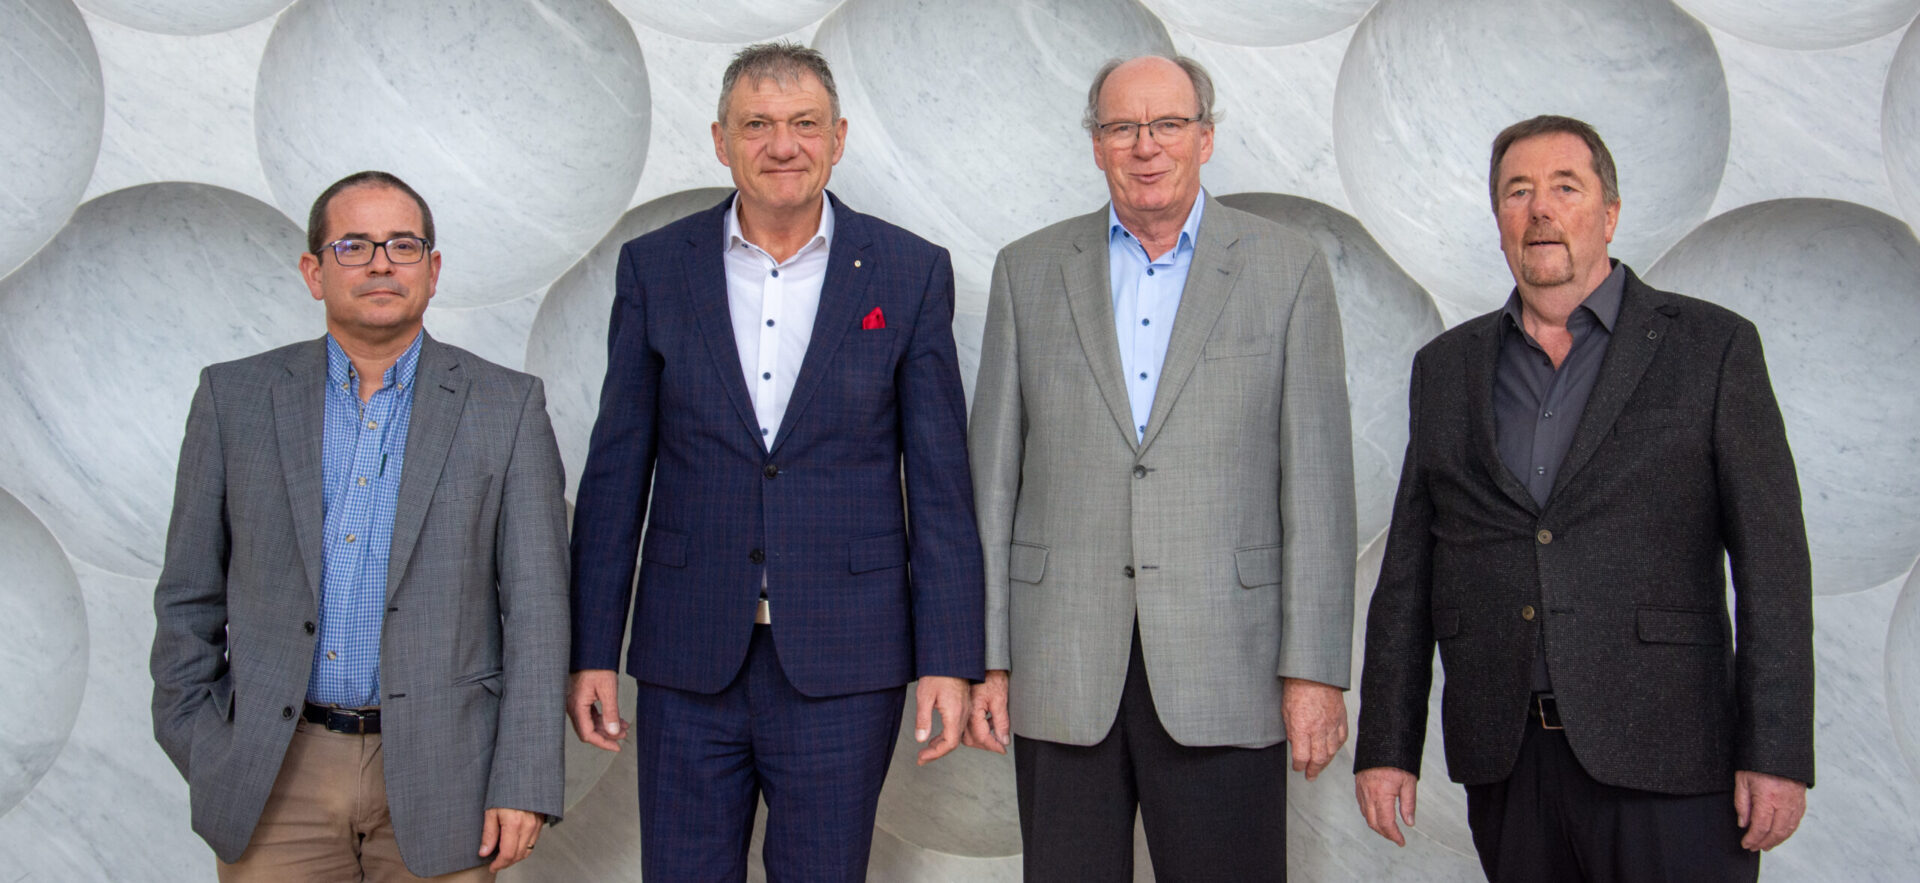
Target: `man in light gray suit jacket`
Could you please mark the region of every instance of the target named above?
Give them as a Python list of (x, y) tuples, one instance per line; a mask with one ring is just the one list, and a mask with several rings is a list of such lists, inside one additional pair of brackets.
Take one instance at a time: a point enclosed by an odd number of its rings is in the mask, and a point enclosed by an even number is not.
[(1189, 59), (1146, 57), (1104, 67), (1090, 89), (1086, 123), (1112, 206), (1044, 229), (1004, 248), (994, 273), (969, 440), (987, 582), (988, 680), (976, 688), (969, 744), (1001, 751), (1013, 733), (1027, 880), (1131, 881), (1131, 835), (1137, 806), (1158, 876), (1178, 880), (1283, 880), (1288, 741), (1294, 768), (1314, 777), (1344, 741), (1355, 548), (1350, 432), (1340, 331), (1326, 261), (1310, 241), (1205, 197), (1198, 175), (1213, 145), (1212, 85), (1203, 69)]
[(538, 380), (432, 340), (421, 322), (440, 270), (430, 210), (410, 186), (385, 172), (362, 172), (337, 182), (314, 202), (301, 269), (313, 297), (325, 305), (327, 336), (203, 370), (187, 421), (163, 571), (156, 589), (157, 630), (151, 658), (154, 736), (190, 784), (192, 825), (215, 851), (222, 881), (483, 879), (529, 854), (544, 818), (558, 818), (563, 801), (562, 724), (569, 629), (562, 470)]

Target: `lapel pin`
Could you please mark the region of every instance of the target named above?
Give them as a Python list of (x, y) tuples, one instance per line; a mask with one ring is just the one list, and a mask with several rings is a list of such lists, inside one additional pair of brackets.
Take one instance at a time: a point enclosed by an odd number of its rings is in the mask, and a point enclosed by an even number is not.
[(857, 259), (853, 263), (853, 267), (858, 268), (862, 267), (862, 262)]
[(1647, 333), (1647, 339), (1652, 340), (1657, 340), (1659, 334), (1657, 330), (1649, 330)]

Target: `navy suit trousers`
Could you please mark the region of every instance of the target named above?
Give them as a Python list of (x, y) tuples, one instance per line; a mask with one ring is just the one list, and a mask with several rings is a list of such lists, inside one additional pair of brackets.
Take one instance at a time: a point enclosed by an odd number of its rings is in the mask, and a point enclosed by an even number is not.
[(794, 689), (781, 665), (770, 626), (755, 626), (746, 660), (732, 682), (718, 693), (704, 694), (640, 682), (636, 713), (643, 879), (674, 881), (744, 881), (757, 802), (764, 796), (768, 809), (763, 855), (768, 881), (865, 881), (878, 800), (902, 719), (905, 686), (817, 699)]

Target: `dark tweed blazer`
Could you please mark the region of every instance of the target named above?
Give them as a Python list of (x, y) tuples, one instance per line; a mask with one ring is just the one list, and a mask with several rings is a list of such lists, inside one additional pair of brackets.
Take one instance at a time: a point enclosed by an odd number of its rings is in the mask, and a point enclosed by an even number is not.
[[(1370, 605), (1355, 769), (1389, 766), (1420, 772), (1434, 644), (1444, 665), (1443, 730), (1450, 777), (1467, 785), (1500, 781), (1511, 773), (1529, 713), (1531, 661), (1541, 629), (1569, 744), (1589, 775), (1606, 784), (1674, 794), (1728, 790), (1735, 770), (1753, 770), (1813, 783), (1813, 672), (1810, 566), (1795, 469), (1754, 325), (1722, 307), (1648, 287), (1629, 271), (1621, 311), (1597, 382), (1550, 496), (1540, 507), (1495, 452), (1491, 390), (1501, 332), (1495, 311), (1440, 335), (1416, 355), (1411, 382), (1411, 434), (1380, 578)], [(1730, 556), (1735, 593), (1733, 622), (1729, 623), (1725, 565)]]

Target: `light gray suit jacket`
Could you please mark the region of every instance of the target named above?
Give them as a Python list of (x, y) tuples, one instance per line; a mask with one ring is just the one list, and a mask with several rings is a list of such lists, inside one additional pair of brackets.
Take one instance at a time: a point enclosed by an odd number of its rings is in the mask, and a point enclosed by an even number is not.
[[(562, 470), (539, 381), (428, 338), (422, 344), (392, 542), (380, 655), (382, 741), (390, 812), (403, 859), (416, 876), (433, 876), (476, 865), (486, 807), (516, 808), (558, 817), (563, 807), (562, 727), (569, 629)], [(192, 404), (182, 448), (164, 566), (155, 594), (157, 629), (151, 659), (154, 736), (191, 786), (192, 824), (222, 860), (233, 861), (245, 851), (279, 770), (306, 695), (317, 623), (322, 547), (322, 446), (327, 352), (322, 338), (204, 369)]]
[(1110, 292), (1107, 208), (1042, 229), (1002, 249), (995, 266), (970, 430), (970, 447), (987, 584), (987, 668), (1011, 670), (1011, 718), (1020, 735), (1067, 744), (1091, 745), (1107, 735), (1119, 706), (1136, 615), (1155, 704), (1164, 727), (1183, 745), (1266, 746), (1284, 740), (1280, 676), (1348, 686), (1355, 544), (1350, 432), (1341, 334), (1326, 261), (1313, 243), (1266, 220), (1208, 199), (1143, 442), (1137, 442), (1117, 343)]

